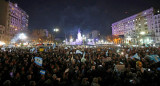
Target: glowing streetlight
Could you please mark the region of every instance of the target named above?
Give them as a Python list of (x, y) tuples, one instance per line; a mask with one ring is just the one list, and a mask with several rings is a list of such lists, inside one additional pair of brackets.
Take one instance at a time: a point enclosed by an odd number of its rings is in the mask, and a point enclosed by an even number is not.
[(105, 40), (101, 40), (102, 44), (104, 41)]
[(19, 34), (18, 38), (22, 40), (28, 39), (27, 38), (27, 37), (24, 33), (20, 33), (22, 34)]
[(59, 32), (59, 30), (60, 29), (56, 28), (52, 30), (55, 32)]

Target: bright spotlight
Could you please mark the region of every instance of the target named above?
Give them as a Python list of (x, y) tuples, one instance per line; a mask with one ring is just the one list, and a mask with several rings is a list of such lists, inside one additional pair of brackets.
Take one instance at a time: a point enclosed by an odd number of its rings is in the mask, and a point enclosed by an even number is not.
[(19, 34), (18, 38), (22, 40), (27, 39), (27, 37), (24, 33), (20, 33), (22, 34)]
[(5, 45), (5, 43), (1, 41), (0, 40), (0, 45)]

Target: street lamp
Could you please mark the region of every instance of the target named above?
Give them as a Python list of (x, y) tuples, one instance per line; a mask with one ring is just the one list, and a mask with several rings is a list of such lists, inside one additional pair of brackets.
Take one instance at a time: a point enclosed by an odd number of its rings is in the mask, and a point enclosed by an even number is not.
[(60, 29), (56, 28), (52, 30), (55, 32), (59, 32), (59, 30)]
[[(60, 31), (58, 30), (60, 29), (56, 28), (52, 30), (55, 32), (55, 37), (56, 35), (56, 33)], [(56, 42), (56, 44), (57, 44), (57, 43)]]
[(84, 42), (86, 39), (85, 35), (82, 35), (83, 42), (83, 46), (84, 46)]

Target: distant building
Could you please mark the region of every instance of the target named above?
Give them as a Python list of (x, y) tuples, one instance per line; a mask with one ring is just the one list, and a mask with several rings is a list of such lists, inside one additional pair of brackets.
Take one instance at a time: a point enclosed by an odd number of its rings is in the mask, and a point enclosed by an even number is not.
[(49, 34), (49, 31), (46, 29), (36, 29), (32, 30), (31, 36), (33, 37), (29, 37), (33, 39), (31, 40), (36, 43), (49, 43), (53, 42), (54, 37), (53, 36), (50, 32)]
[(99, 38), (100, 32), (96, 30), (93, 30), (91, 33), (91, 38), (94, 39)]
[(100, 32), (97, 30), (93, 30), (89, 33), (85, 34), (86, 38), (89, 39), (98, 39), (100, 36)]
[(14, 36), (16, 34), (19, 32), (23, 32), (27, 30), (28, 28), (28, 19), (29, 17), (27, 13), (19, 7), (17, 7), (19, 6), (15, 3), (8, 2), (4, 0), (0, 0), (0, 7), (1, 5), (0, 10), (0, 25), (3, 25), (5, 27), (5, 31), (4, 34), (6, 35), (5, 38), (5, 40), (6, 38), (9, 44), (10, 41)]
[[(156, 14), (160, 12), (153, 8), (149, 8), (151, 9), (148, 9), (139, 13), (124, 19), (119, 21), (112, 24), (112, 35), (124, 35), (125, 37), (125, 43), (136, 44), (152, 44), (158, 42), (155, 38), (159, 39), (160, 35), (158, 35), (159, 33), (159, 28), (157, 28), (160, 24), (160, 23), (157, 22), (160, 18), (158, 19), (159, 14)], [(157, 34), (155, 30), (157, 29)], [(157, 17), (156, 19), (154, 18)], [(158, 23), (155, 23), (156, 22)]]

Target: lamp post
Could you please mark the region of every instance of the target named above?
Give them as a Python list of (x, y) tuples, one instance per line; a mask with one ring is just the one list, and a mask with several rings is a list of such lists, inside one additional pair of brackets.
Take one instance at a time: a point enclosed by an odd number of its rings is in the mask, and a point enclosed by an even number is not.
[[(55, 34), (54, 38), (56, 37), (56, 33), (59, 32), (59, 30), (60, 29), (56, 28), (52, 30), (55, 32)], [(54, 41), (55, 41), (56, 40), (54, 40)], [(56, 44), (57, 44), (57, 43), (56, 42)]]
[(82, 35), (83, 42), (83, 46), (84, 46), (84, 42), (86, 39), (85, 35)]

